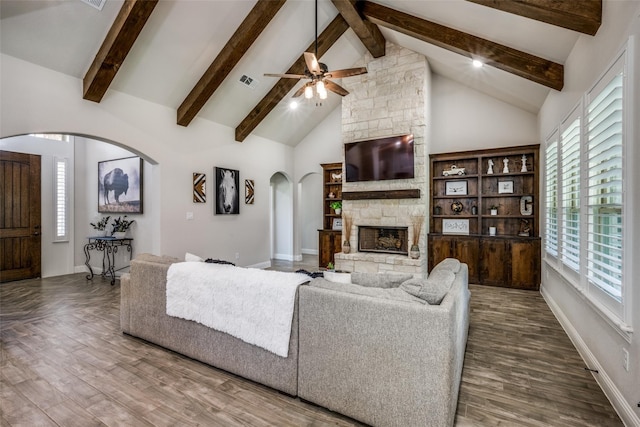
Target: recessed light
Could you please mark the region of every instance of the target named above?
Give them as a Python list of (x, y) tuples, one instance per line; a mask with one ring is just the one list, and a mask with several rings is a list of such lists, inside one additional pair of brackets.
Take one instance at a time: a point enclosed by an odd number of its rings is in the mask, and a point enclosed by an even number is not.
[(289, 105), (289, 107), (292, 111), (293, 110), (297, 109), (299, 105), (297, 101), (291, 101)]
[(480, 60), (474, 59), (472, 62), (473, 66), (476, 68), (480, 68), (484, 65)]

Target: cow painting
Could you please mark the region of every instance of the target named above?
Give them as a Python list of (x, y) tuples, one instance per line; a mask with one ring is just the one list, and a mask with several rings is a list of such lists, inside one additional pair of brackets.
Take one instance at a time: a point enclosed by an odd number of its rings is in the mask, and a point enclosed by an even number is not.
[(125, 174), (121, 168), (115, 168), (106, 174), (103, 181), (104, 193), (104, 204), (110, 204), (109, 193), (113, 190), (113, 195), (116, 203), (120, 203), (119, 197), (124, 193), (126, 195), (129, 188), (129, 179), (128, 174)]
[(119, 159), (102, 161), (98, 162), (98, 212), (103, 213), (142, 213), (142, 198), (143, 160), (139, 157), (131, 157)]
[(219, 168), (215, 167), (216, 185), (216, 214), (239, 214), (239, 192), (238, 188), (239, 184), (239, 171), (235, 170)]

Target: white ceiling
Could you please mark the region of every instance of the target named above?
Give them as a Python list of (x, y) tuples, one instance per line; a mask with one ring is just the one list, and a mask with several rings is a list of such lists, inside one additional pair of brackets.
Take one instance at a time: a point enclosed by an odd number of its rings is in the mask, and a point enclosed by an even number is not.
[[(255, 0), (160, 0), (109, 89), (123, 92), (176, 110), (254, 5)], [(0, 48), (3, 53), (82, 79), (87, 71), (122, 4), (122, 0), (107, 0), (102, 12), (78, 0), (0, 0)], [(235, 128), (274, 85), (277, 79), (262, 76), (267, 73), (284, 73), (314, 40), (314, 0), (288, 0), (279, 12), (197, 116)], [(461, 0), (431, 0), (419, 1), (373, 0), (395, 9), (563, 64), (578, 38), (578, 33)], [(472, 68), (468, 58), (381, 27), (387, 41), (409, 48), (426, 56), (434, 72), (536, 114), (551, 89), (489, 66), (478, 69)], [(294, 146), (340, 103), (341, 97), (331, 93), (322, 108), (304, 104), (294, 112), (288, 108), (289, 97), (285, 98), (252, 133)], [(367, 51), (352, 31), (348, 30), (321, 60), (332, 69), (351, 68)], [(319, 33), (339, 13), (329, 0), (319, 0)], [(243, 73), (259, 81), (253, 90), (238, 82)]]

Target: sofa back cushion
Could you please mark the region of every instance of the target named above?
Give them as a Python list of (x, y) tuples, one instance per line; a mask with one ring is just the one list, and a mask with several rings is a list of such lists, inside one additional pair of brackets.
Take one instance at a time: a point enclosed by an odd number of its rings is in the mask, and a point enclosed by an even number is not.
[(446, 295), (455, 279), (455, 274), (450, 270), (442, 268), (438, 270), (434, 269), (427, 279), (411, 279), (404, 282), (400, 285), (400, 289), (427, 302), (431, 305), (439, 305)]
[(392, 273), (375, 273), (353, 272), (351, 275), (351, 283), (366, 287), (383, 288), (397, 288), (404, 282), (414, 277), (412, 274)]
[(370, 287), (353, 284), (347, 284), (332, 282), (322, 278), (316, 278), (309, 283), (310, 286), (320, 288), (346, 293), (365, 296), (382, 299), (424, 304), (425, 301), (409, 294), (399, 288), (384, 288)]

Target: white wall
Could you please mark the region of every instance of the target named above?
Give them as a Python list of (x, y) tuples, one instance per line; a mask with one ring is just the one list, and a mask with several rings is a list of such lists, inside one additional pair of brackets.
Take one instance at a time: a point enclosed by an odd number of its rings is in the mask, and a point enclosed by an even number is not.
[[(638, 68), (640, 64), (640, 2), (622, 1), (604, 1), (603, 6), (603, 24), (594, 38), (581, 35), (565, 65), (565, 89), (560, 92), (551, 92), (540, 111), (539, 122), (541, 141), (545, 139), (613, 61), (630, 34), (634, 35), (636, 44), (635, 54), (636, 66), (635, 74), (628, 75), (628, 82), (635, 85), (634, 105), (635, 113), (631, 118), (636, 128), (629, 145), (630, 150), (627, 154), (627, 166), (632, 168), (634, 191), (626, 194), (629, 209), (627, 213), (629, 227), (625, 227), (625, 251), (632, 251), (634, 258), (631, 262), (630, 273), (623, 278), (623, 287), (633, 287), (629, 303), (632, 307), (632, 337), (630, 342), (599, 314), (583, 295), (543, 262), (541, 291), (588, 365), (599, 372), (595, 377), (611, 401), (626, 425), (640, 425), (640, 340), (637, 336), (640, 332), (640, 287), (637, 279), (640, 275), (640, 263), (636, 262), (640, 255), (640, 227), (637, 220), (640, 207), (640, 168), (636, 167), (640, 162), (640, 118), (640, 74)], [(622, 366), (622, 348), (629, 350), (630, 368), (627, 373)]]
[(298, 214), (300, 229), (301, 253), (318, 255), (318, 230), (323, 227), (323, 206), (322, 199), (323, 195), (322, 186), (322, 174), (318, 173), (309, 173), (302, 178), (298, 185), (299, 191), (299, 204), (300, 208)]
[(41, 226), (42, 233), (41, 240), (41, 277), (48, 277), (72, 273), (74, 262), (74, 193), (70, 190), (69, 199), (69, 241), (54, 242), (55, 235), (54, 186), (54, 157), (60, 157), (68, 159), (67, 167), (69, 172), (68, 178), (73, 184), (74, 176), (74, 155), (73, 142), (54, 141), (25, 135), (18, 137), (0, 139), (0, 150), (41, 155), (41, 213), (42, 217)]
[(276, 173), (271, 178), (272, 206), (271, 214), (273, 246), (273, 259), (293, 261), (293, 185), (283, 173)]
[[(232, 260), (241, 265), (253, 265), (269, 262), (269, 180), (278, 170), (293, 176), (293, 149), (289, 146), (251, 135), (241, 144), (234, 141), (234, 130), (197, 117), (187, 128), (175, 124), (176, 111), (110, 89), (100, 104), (82, 100), (82, 81), (6, 55), (0, 57), (0, 85), (2, 92), (0, 99), (0, 137), (34, 133), (55, 132), (82, 135), (119, 144), (140, 155), (156, 168), (151, 178), (159, 190), (157, 199), (147, 212), (158, 217), (154, 221), (159, 224), (145, 237), (151, 244), (150, 252), (182, 257), (187, 250), (205, 256)], [(216, 165), (239, 170), (241, 183), (246, 179), (255, 179), (255, 203), (250, 205), (241, 204), (240, 215), (214, 216), (213, 211), (214, 183), (212, 170)], [(192, 172), (207, 172), (207, 204), (194, 204), (192, 200)], [(186, 220), (186, 212), (193, 212), (194, 220)], [(241, 256), (235, 261), (236, 252)]]
[(465, 86), (439, 75), (434, 74), (431, 81), (432, 87), (430, 141), (428, 145), (429, 153), (444, 153), (454, 151), (460, 151), (536, 144), (540, 141), (537, 125), (537, 117), (533, 114)]

